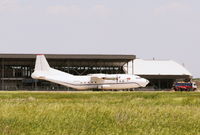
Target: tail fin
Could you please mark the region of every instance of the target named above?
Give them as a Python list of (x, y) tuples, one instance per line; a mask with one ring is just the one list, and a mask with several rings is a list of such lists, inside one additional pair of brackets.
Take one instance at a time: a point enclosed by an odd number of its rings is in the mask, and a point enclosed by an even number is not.
[(49, 71), (50, 69), (50, 67), (44, 55), (37, 55), (36, 57), (35, 70), (36, 71)]

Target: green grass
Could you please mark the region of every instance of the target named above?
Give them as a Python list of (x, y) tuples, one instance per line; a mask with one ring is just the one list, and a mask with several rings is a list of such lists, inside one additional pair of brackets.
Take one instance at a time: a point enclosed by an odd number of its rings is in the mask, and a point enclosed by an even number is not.
[(200, 135), (200, 93), (196, 92), (119, 92), (80, 92), (76, 93), (58, 92), (14, 92), (0, 92), (0, 134), (5, 135), (105, 135), (130, 135), (134, 134), (143, 135)]

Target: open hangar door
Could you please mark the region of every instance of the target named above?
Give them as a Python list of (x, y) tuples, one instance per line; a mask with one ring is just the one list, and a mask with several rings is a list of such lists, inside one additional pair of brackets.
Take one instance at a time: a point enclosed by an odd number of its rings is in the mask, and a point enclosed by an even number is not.
[(191, 76), (183, 75), (172, 76), (156, 75), (140, 75), (140, 76), (149, 80), (151, 82), (147, 85), (146, 89), (149, 90), (147, 89), (152, 90), (170, 90), (172, 89), (175, 82), (182, 81), (189, 81), (191, 80)]

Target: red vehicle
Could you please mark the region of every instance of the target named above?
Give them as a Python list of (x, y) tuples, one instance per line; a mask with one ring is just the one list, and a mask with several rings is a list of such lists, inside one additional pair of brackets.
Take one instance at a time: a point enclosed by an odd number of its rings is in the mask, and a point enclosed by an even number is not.
[(175, 83), (174, 88), (175, 91), (193, 91), (197, 89), (197, 85), (193, 82), (177, 82), (179, 83)]

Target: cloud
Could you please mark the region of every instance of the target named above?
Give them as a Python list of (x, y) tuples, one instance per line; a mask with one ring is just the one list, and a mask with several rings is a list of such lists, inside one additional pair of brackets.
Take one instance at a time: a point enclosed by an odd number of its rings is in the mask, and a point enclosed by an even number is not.
[(176, 2), (172, 2), (172, 3), (162, 6), (159, 7), (154, 9), (154, 14), (157, 15), (166, 14), (164, 13), (171, 12), (182, 11), (186, 11), (191, 8), (189, 7), (191, 6), (182, 3)]
[(67, 6), (59, 5), (55, 5), (57, 6), (50, 6), (47, 8), (47, 12), (51, 14), (56, 14), (54, 15), (59, 14), (63, 14), (69, 16), (76, 16), (80, 15), (81, 11), (80, 7), (75, 5)]
[(91, 16), (89, 17), (94, 16), (107, 16), (111, 15), (111, 9), (106, 7), (103, 5), (94, 5), (91, 7), (81, 7), (77, 5), (68, 5), (70, 6), (64, 5), (54, 5), (56, 6), (51, 6), (47, 7), (47, 13), (57, 15), (75, 16)]
[(112, 14), (112, 10), (109, 8), (108, 8), (104, 5), (98, 4), (100, 5), (95, 5), (91, 10), (91, 12), (95, 14), (95, 15), (102, 16), (110, 16)]
[(32, 9), (32, 6), (24, 4), (25, 3), (21, 3), (17, 0), (0, 0), (0, 13), (13, 13), (22, 12), (26, 12)]
[(10, 12), (17, 10), (15, 9), (19, 9), (19, 5), (16, 0), (0, 0), (0, 12), (5, 12), (12, 11)]

